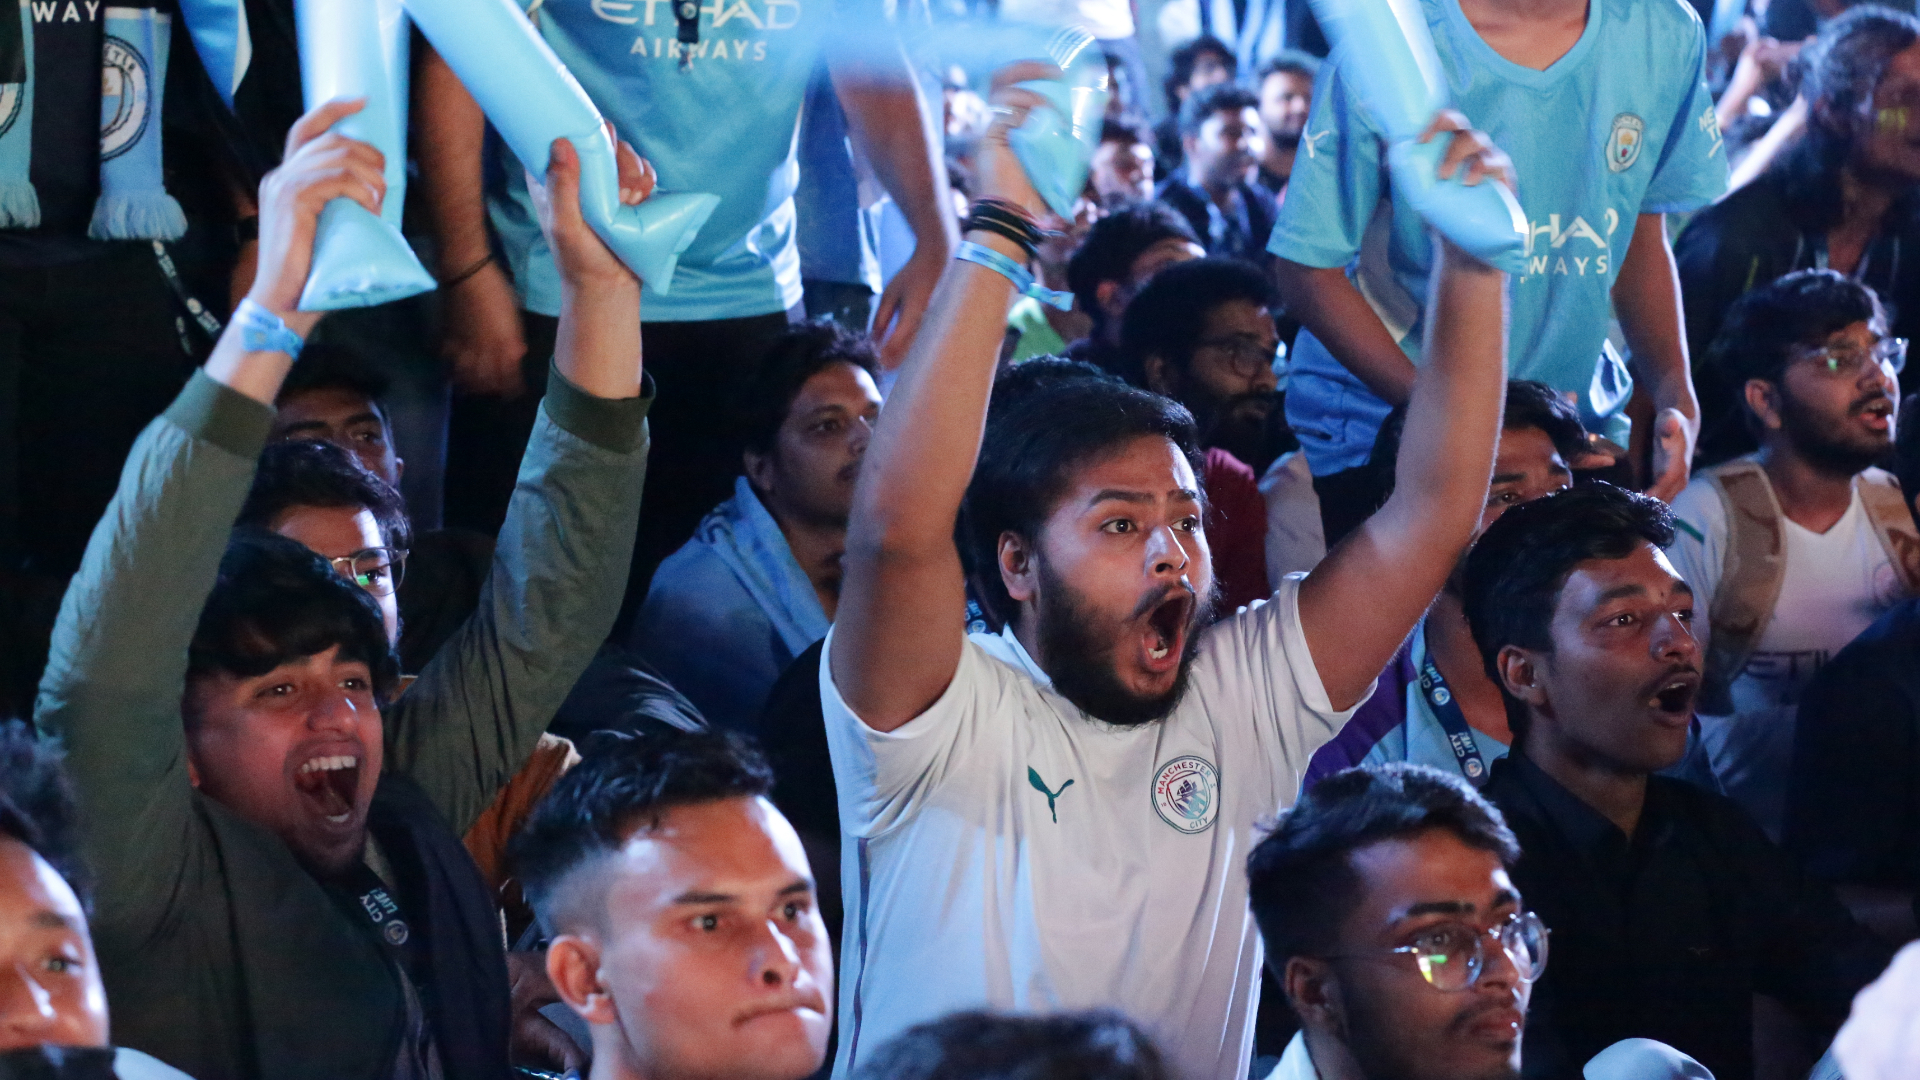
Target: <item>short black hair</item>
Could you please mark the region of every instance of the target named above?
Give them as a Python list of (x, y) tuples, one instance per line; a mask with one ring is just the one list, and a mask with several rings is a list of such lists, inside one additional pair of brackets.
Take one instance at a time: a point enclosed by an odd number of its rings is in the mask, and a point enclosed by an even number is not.
[(1077, 308), (1101, 325), (1106, 317), (1098, 301), (1098, 286), (1105, 281), (1125, 282), (1130, 278), (1132, 265), (1146, 251), (1166, 240), (1182, 240), (1200, 244), (1187, 218), (1163, 203), (1155, 201), (1127, 206), (1096, 221), (1068, 260), (1066, 269), (1068, 288), (1074, 295)]
[(390, 389), (391, 381), (359, 353), (336, 342), (316, 339), (302, 349), (299, 363), (290, 371), (276, 396), (276, 405), (301, 394), (321, 390), (342, 390), (367, 400), (384, 426), (391, 427), (382, 402)]
[(669, 809), (733, 798), (765, 796), (772, 791), (773, 775), (759, 751), (740, 735), (715, 729), (690, 731), (662, 725), (637, 733), (606, 731), (593, 733), (581, 746), (582, 761), (559, 779), (537, 805), (509, 847), (510, 858), (527, 899), (548, 935), (561, 932), (575, 920), (592, 917), (571, 904), (561, 887), (581, 867), (613, 854), (637, 828), (655, 829)]
[(1310, 83), (1316, 80), (1322, 63), (1320, 59), (1300, 50), (1287, 49), (1280, 52), (1263, 62), (1258, 70), (1255, 85), (1261, 87), (1270, 76), (1281, 73), (1295, 74), (1305, 77)]
[[(343, 659), (365, 663), (370, 670), (377, 701), (390, 701), (399, 679), (399, 663), (389, 642), (380, 606), (366, 591), (333, 571), (327, 561), (300, 543), (256, 527), (236, 527), (221, 562), (215, 585), (203, 608), (188, 653), (188, 679), (218, 673), (249, 679), (337, 646)], [(198, 719), (190, 714), (186, 719), (191, 726)]]
[(80, 854), (75, 796), (63, 767), (63, 753), (57, 741), (37, 737), (33, 727), (19, 720), (0, 721), (0, 833), (13, 838), (37, 853), (67, 881), (86, 911), (91, 909), (91, 877)]
[(1182, 102), (1176, 90), (1188, 84), (1202, 56), (1212, 55), (1220, 59), (1232, 77), (1238, 77), (1238, 60), (1229, 46), (1219, 38), (1209, 35), (1202, 35), (1170, 51), (1169, 57), (1169, 72), (1163, 84), (1168, 110), (1177, 113)]
[(1258, 96), (1251, 91), (1232, 82), (1226, 82), (1213, 85), (1189, 95), (1179, 111), (1179, 130), (1183, 138), (1198, 136), (1206, 121), (1216, 114), (1223, 112), (1237, 113), (1245, 109), (1258, 109)]
[(1102, 121), (1099, 143), (1113, 142), (1129, 145), (1139, 145), (1154, 146), (1151, 132), (1141, 123), (1129, 117), (1105, 117)]
[(1208, 314), (1227, 302), (1239, 300), (1272, 310), (1278, 306), (1278, 297), (1269, 278), (1254, 266), (1237, 259), (1215, 256), (1175, 264), (1161, 270), (1131, 299), (1123, 315), (1119, 346), (1126, 379), (1144, 386), (1146, 357), (1156, 354), (1179, 370), (1187, 370)]
[[(1507, 382), (1502, 431), (1536, 429), (1546, 434), (1559, 454), (1570, 466), (1588, 446), (1587, 432), (1576, 408), (1562, 395), (1544, 383), (1533, 380), (1511, 379)], [(1389, 495), (1395, 486), (1398, 451), (1404, 432), (1406, 405), (1395, 407), (1382, 424), (1367, 466), (1385, 479), (1385, 488)]]
[(1271, 971), (1281, 972), (1291, 957), (1324, 955), (1338, 948), (1342, 919), (1359, 902), (1360, 881), (1348, 858), (1354, 851), (1382, 841), (1411, 837), (1431, 829), (1446, 829), (1468, 846), (1495, 853), (1509, 869), (1519, 860), (1519, 845), (1500, 812), (1461, 778), (1426, 765), (1397, 761), (1386, 765), (1345, 769), (1321, 780), (1279, 817), (1272, 832), (1254, 847), (1247, 864), (1250, 905), (1263, 938)]
[(910, 1028), (884, 1043), (854, 1070), (854, 1080), (1170, 1080), (1172, 1073), (1157, 1047), (1140, 1027), (1117, 1012), (1100, 1010), (1046, 1015), (1010, 1015), (981, 1011), (959, 1012)]
[(1050, 360), (1013, 365), (996, 386), (990, 404), (979, 455), (955, 528), (962, 560), (990, 620), (1005, 624), (1017, 610), (997, 570), (1000, 536), (1010, 532), (1032, 543), (1068, 488), (1076, 468), (1099, 459), (1137, 438), (1157, 436), (1167, 439), (1187, 457), (1197, 479), (1204, 472), (1193, 414), (1176, 401), (1129, 385), (1081, 362)]
[(1707, 351), (1706, 363), (1744, 408), (1744, 383), (1753, 378), (1778, 383), (1795, 347), (1819, 346), (1832, 334), (1860, 321), (1885, 325), (1885, 311), (1872, 288), (1827, 268), (1791, 272), (1736, 299)]
[(1501, 688), (1516, 745), (1525, 736), (1528, 720), (1526, 706), (1508, 692), (1496, 666), (1500, 650), (1510, 645), (1549, 655), (1553, 652), (1551, 625), (1560, 595), (1569, 576), (1583, 562), (1626, 558), (1646, 543), (1665, 550), (1675, 541), (1673, 511), (1662, 501), (1603, 482), (1587, 482), (1508, 509), (1476, 542), (1467, 557), (1462, 582), (1462, 598), (1465, 614), (1488, 676)]
[(297, 439), (268, 445), (261, 454), (251, 487), (237, 523), (267, 529), (280, 515), (295, 507), (352, 508), (370, 512), (380, 527), (386, 547), (410, 548), (411, 528), (403, 499), (394, 488), (365, 468), (352, 454), (333, 443), (310, 439)]
[(1896, 424), (1896, 437), (1892, 468), (1916, 521), (1920, 525), (1920, 509), (1916, 509), (1916, 502), (1920, 502), (1920, 392), (1905, 398), (1900, 408)]
[(775, 448), (778, 432), (806, 381), (834, 363), (848, 363), (878, 377), (878, 356), (870, 339), (863, 333), (852, 332), (825, 318), (795, 326), (782, 333), (755, 365), (735, 384), (735, 417), (737, 436), (745, 452), (768, 454)]

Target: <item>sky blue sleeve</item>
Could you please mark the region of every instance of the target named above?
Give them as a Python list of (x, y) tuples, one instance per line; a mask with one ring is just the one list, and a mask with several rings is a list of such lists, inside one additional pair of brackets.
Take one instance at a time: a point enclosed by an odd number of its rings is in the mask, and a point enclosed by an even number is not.
[(1357, 254), (1382, 192), (1382, 141), (1339, 74), (1347, 54), (1343, 51), (1322, 69), (1309, 118), (1268, 246), (1271, 253), (1308, 267), (1345, 267)]
[(1671, 213), (1695, 210), (1707, 205), (1725, 193), (1728, 176), (1727, 157), (1705, 76), (1705, 37), (1700, 22), (1688, 12), (1692, 43), (1681, 71), (1686, 82), (1676, 79), (1674, 83), (1686, 87), (1653, 176), (1642, 201), (1641, 213)]

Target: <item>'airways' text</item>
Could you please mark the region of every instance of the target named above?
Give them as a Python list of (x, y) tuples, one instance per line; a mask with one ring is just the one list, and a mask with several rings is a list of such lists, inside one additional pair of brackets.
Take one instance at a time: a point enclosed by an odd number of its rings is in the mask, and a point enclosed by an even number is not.
[(754, 41), (739, 39), (710, 41), (705, 39), (689, 45), (681, 43), (676, 37), (636, 37), (629, 54), (679, 61), (684, 53), (688, 60), (765, 61), (767, 54), (767, 44), (764, 40)]

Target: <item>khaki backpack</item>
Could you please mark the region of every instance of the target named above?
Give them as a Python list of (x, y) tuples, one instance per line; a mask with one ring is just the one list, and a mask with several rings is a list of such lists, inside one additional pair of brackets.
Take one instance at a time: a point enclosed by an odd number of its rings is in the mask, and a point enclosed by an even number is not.
[[(1713, 716), (1733, 712), (1730, 687), (1770, 623), (1783, 584), (1785, 552), (1784, 516), (1764, 472), (1758, 463), (1745, 457), (1705, 471), (1703, 475), (1723, 504), (1728, 524), (1721, 576), (1709, 610), (1710, 635), (1698, 708)], [(1920, 535), (1897, 482), (1861, 475), (1853, 480), (1874, 530), (1904, 587), (1911, 593), (1920, 593)]]

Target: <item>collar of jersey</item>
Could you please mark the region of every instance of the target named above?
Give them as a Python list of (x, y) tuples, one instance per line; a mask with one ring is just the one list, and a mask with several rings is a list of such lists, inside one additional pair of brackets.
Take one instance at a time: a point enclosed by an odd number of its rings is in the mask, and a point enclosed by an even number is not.
[(1554, 84), (1581, 68), (1600, 35), (1607, 0), (1589, 0), (1587, 23), (1581, 36), (1570, 50), (1543, 72), (1514, 63), (1502, 56), (1483, 39), (1461, 10), (1459, 0), (1438, 0), (1454, 32), (1452, 36), (1474, 55), (1456, 58), (1467, 65), (1483, 65), (1505, 81), (1535, 87), (1544, 87)]
[(1051, 679), (1035, 662), (1016, 636), (1010, 622), (1003, 629), (999, 635), (981, 635), (977, 640), (989, 654), (1002, 661), (1025, 672), (1041, 688), (1051, 688)]

